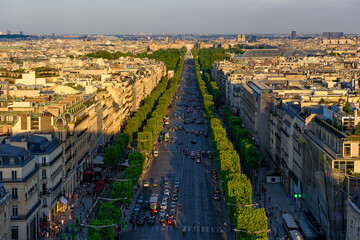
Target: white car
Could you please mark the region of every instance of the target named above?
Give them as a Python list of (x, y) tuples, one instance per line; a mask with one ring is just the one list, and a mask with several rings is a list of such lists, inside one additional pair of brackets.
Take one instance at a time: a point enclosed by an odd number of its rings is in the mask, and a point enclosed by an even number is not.
[(160, 209), (162, 209), (166, 211), (167, 209), (167, 203), (164, 203), (164, 202), (160, 205)]
[(143, 187), (149, 187), (150, 185), (148, 181), (146, 179), (143, 183)]

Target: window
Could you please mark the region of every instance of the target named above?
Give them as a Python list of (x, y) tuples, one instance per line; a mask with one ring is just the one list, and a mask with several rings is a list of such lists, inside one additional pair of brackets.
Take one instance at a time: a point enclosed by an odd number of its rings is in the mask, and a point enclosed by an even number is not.
[(11, 229), (11, 239), (14, 240), (18, 240), (19, 238), (18, 231), (18, 227), (16, 226), (12, 226)]
[(349, 171), (354, 172), (354, 161), (335, 161), (334, 164), (334, 168), (337, 169), (342, 170), (340, 171), (345, 172)]
[(18, 215), (18, 206), (16, 205), (15, 204), (12, 208), (12, 215), (13, 217), (17, 217)]
[(350, 156), (351, 154), (351, 144), (344, 144), (344, 156)]
[(42, 172), (42, 179), (46, 179), (47, 178), (46, 173), (46, 169), (43, 169)]
[(18, 199), (18, 189), (16, 188), (12, 188), (12, 198), (14, 199)]
[(46, 157), (42, 157), (42, 164), (45, 165), (46, 165)]
[(4, 180), (3, 179), (3, 174), (1, 170), (0, 172), (0, 181)]
[(43, 207), (47, 207), (47, 198), (43, 198)]
[(12, 171), (12, 180), (16, 180), (17, 178), (17, 171)]

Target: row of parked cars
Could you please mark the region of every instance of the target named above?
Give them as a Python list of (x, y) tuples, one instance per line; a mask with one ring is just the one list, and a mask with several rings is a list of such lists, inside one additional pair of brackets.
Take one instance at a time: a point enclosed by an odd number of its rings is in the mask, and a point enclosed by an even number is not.
[[(150, 225), (156, 224), (155, 223), (155, 216), (152, 216), (150, 213), (149, 209), (150, 205), (149, 206), (149, 201), (145, 201), (143, 193), (140, 193), (138, 197), (134, 208), (132, 214), (130, 218), (130, 222), (135, 223), (136, 223), (139, 225), (144, 225), (145, 221), (146, 222)], [(145, 213), (143, 214), (141, 214), (141, 209), (145, 209)]]

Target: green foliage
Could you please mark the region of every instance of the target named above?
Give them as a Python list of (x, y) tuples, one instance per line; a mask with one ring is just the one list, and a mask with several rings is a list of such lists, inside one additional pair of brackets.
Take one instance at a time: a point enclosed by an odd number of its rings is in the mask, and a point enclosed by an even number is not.
[(242, 48), (243, 45), (237, 44), (231, 47), (230, 45), (228, 51), (235, 54), (243, 54), (245, 52)]
[(206, 70), (210, 69), (210, 71), (214, 62), (215, 61), (220, 61), (231, 58), (226, 54), (225, 55), (226, 49), (220, 48), (211, 49), (209, 48), (198, 49), (197, 55), (199, 56), (199, 62), (203, 71)]
[[(100, 239), (105, 240), (113, 240), (114, 238), (114, 227), (112, 226), (108, 227), (102, 228), (97, 229), (89, 227), (88, 228), (87, 232), (88, 236), (88, 239), (96, 240)], [(89, 221), (89, 225), (101, 226), (106, 225), (110, 225), (114, 223), (111, 220), (107, 219), (100, 220), (98, 219), (92, 219)]]
[(259, 154), (255, 147), (251, 143), (249, 139), (249, 130), (242, 128), (242, 119), (238, 116), (233, 116), (231, 111), (229, 107), (225, 105), (223, 116), (224, 114), (224, 122), (227, 127), (229, 135), (236, 147), (237, 152), (241, 154), (240, 157), (245, 163), (246, 168), (249, 170), (255, 170), (259, 169), (260, 165), (259, 163), (260, 159)]
[(252, 194), (252, 187), (251, 183), (249, 179), (247, 179), (246, 175), (239, 173), (235, 173), (237, 174), (232, 175), (231, 179), (227, 182), (228, 188), (228, 196), (232, 199), (234, 203), (240, 205), (244, 205), (251, 204), (252, 202), (251, 198)]
[(343, 111), (348, 114), (350, 114), (348, 115), (352, 114), (352, 111), (351, 111), (349, 102), (347, 102), (343, 108)]
[(161, 49), (156, 51), (152, 52), (152, 54), (142, 53), (135, 55), (129, 52), (127, 53), (123, 53), (118, 51), (114, 53), (113, 53), (106, 51), (98, 51), (94, 53), (89, 53), (85, 55), (84, 56), (84, 57), (91, 58), (101, 58), (109, 60), (117, 59), (121, 57), (148, 58), (153, 59), (164, 62), (165, 63), (168, 70), (175, 70), (178, 62), (181, 55), (183, 55), (184, 49), (167, 49), (165, 50)]
[[(121, 198), (125, 198), (126, 197), (128, 199), (119, 200), (115, 202), (124, 203), (131, 203), (131, 198), (133, 194), (133, 183), (130, 181), (126, 181), (128, 182), (114, 182), (113, 187), (111, 194), (111, 197), (115, 199)], [(128, 168), (126, 169), (130, 169), (132, 168)]]
[[(222, 180), (222, 188), (227, 202), (240, 205), (252, 204), (252, 187), (250, 182), (245, 175), (241, 173), (240, 159), (234, 148), (233, 144), (228, 140), (226, 132), (220, 120), (215, 117), (214, 99), (218, 98), (218, 104), (222, 104), (220, 100), (221, 96), (216, 97), (216, 94), (221, 94), (216, 84), (211, 80), (209, 72), (214, 59), (218, 60), (224, 57), (219, 49), (215, 57), (208, 56), (212, 50), (204, 50), (200, 49), (198, 53), (204, 55), (195, 62), (195, 69), (204, 107), (210, 124), (210, 134), (215, 150), (216, 159), (220, 170), (219, 172)], [(242, 118), (234, 116), (229, 108), (225, 106), (224, 113), (224, 121), (227, 127), (229, 136), (232, 138), (238, 152), (241, 153), (247, 167), (251, 169), (258, 169), (259, 155), (248, 139), (249, 131), (242, 128)], [(238, 228), (250, 232), (267, 229), (267, 221), (264, 209), (258, 210), (251, 208), (241, 208), (227, 205), (228, 215), (231, 222), (235, 222)], [(255, 239), (259, 236), (259, 239), (267, 239), (265, 232), (261, 234), (239, 234), (237, 239)], [(205, 74), (200, 75), (200, 70), (199, 61)], [(192, 51), (195, 59), (198, 57), (194, 48)]]
[(165, 63), (168, 70), (175, 70), (181, 54), (181, 51), (177, 49), (167, 49), (165, 50), (162, 49), (155, 51), (151, 54), (147, 55), (148, 58), (155, 59), (159, 61), (161, 61)]
[(114, 225), (115, 222), (119, 227), (121, 223), (121, 210), (118, 208), (112, 203), (111, 202), (109, 203), (102, 202), (100, 205), (98, 217), (98, 219), (103, 220), (107, 219), (111, 221)]
[(136, 165), (143, 164), (144, 160), (145, 162), (145, 157), (143, 153), (136, 151), (133, 152), (128, 155), (129, 165)]
[(87, 238), (89, 240), (102, 240), (102, 236), (99, 232), (95, 231), (93, 229), (89, 231)]
[[(262, 209), (258, 209), (247, 207), (249, 208), (238, 208), (237, 213), (237, 220), (238, 218), (237, 225), (237, 229), (242, 230), (244, 230), (249, 232), (256, 236), (256, 239), (267, 239), (267, 232), (265, 231), (267, 228), (267, 219), (265, 211), (265, 209), (261, 208)], [(254, 233), (259, 231), (264, 231), (265, 232), (256, 233)], [(245, 235), (242, 233), (240, 233), (240, 235)]]
[(141, 152), (141, 150), (145, 150), (150, 151), (152, 149), (153, 137), (152, 132), (148, 131), (144, 132), (139, 132), (138, 135), (138, 148)]
[(109, 167), (113, 169), (117, 167), (118, 165), (119, 160), (122, 154), (121, 155), (120, 147), (118, 144), (114, 144), (109, 147), (110, 148), (104, 149), (104, 153), (103, 155), (104, 159), (104, 163), (105, 167)]
[(121, 57), (137, 57), (137, 56), (130, 53), (131, 52), (125, 53), (123, 53), (118, 51), (114, 53), (111, 53), (107, 51), (98, 51), (94, 53), (89, 53), (85, 55), (84, 56), (84, 57), (95, 58), (101, 58), (109, 60), (117, 59)]
[(354, 134), (356, 135), (360, 135), (360, 123), (358, 123), (354, 130)]

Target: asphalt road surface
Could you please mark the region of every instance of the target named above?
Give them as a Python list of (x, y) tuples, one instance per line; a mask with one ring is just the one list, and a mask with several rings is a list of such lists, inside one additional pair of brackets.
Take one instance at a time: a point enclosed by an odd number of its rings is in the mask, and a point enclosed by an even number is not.
[[(175, 179), (180, 179), (180, 188), (178, 194), (178, 200), (174, 201), (176, 205), (176, 225), (169, 225), (166, 220), (164, 224), (159, 222), (159, 212), (156, 216), (155, 225), (150, 225), (145, 221), (144, 225), (139, 225), (135, 222), (128, 224), (128, 229), (120, 234), (120, 239), (202, 239), (231, 239), (228, 234), (228, 230), (223, 223), (227, 222), (222, 191), (220, 190), (220, 200), (214, 200), (214, 188), (220, 189), (220, 180), (212, 180), (212, 170), (217, 168), (215, 159), (201, 154), (201, 159), (200, 163), (185, 154), (185, 150), (194, 151), (196, 156), (197, 151), (213, 151), (210, 136), (206, 137), (205, 133), (208, 129), (204, 115), (204, 111), (200, 99), (200, 93), (196, 81), (193, 56), (186, 56), (177, 90), (172, 101), (172, 108), (168, 109), (167, 114), (170, 118), (168, 125), (164, 125), (162, 132), (169, 133), (171, 143), (163, 141), (154, 145), (159, 151), (159, 156), (151, 159), (151, 164), (142, 178), (149, 181), (150, 187), (141, 187), (141, 192), (144, 196), (144, 200), (148, 201), (153, 193), (159, 193), (159, 207), (162, 201), (164, 193), (164, 180), (168, 177), (170, 184), (170, 197), (167, 201), (167, 214), (171, 206)], [(143, 217), (148, 210), (141, 206), (139, 216)], [(155, 179), (159, 183), (157, 187), (151, 186)], [(195, 131), (204, 131), (199, 136), (195, 136)], [(181, 125), (184, 130), (173, 130)], [(177, 209), (181, 203), (181, 212)], [(195, 140), (195, 144), (190, 141)]]

